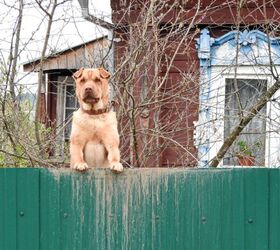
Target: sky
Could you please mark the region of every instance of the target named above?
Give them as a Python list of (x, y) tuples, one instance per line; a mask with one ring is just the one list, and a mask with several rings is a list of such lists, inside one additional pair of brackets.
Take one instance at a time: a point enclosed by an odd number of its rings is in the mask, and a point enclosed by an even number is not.
[[(103, 29), (85, 20), (84, 19), (81, 14), (81, 10), (77, 0), (69, 0), (64, 4), (59, 6), (56, 10), (55, 16), (48, 47), (48, 53), (57, 52), (88, 41), (107, 34), (106, 30)], [(22, 66), (23, 63), (31, 61), (40, 57), (46, 32), (47, 23), (45, 18), (45, 14), (39, 9), (34, 0), (25, 0), (26, 7), (24, 7), (22, 29), (20, 43), (20, 53), (19, 62)], [(10, 48), (12, 35), (14, 33), (13, 29), (18, 13), (13, 6), (18, 7), (18, 0), (9, 1), (5, 0), (0, 0), (0, 62), (6, 64)], [(111, 18), (110, 0), (89, 0), (89, 7), (90, 13), (99, 17), (104, 16), (108, 22)], [(20, 66), (19, 71), (19, 79), (21, 79), (21, 84), (28, 86), (33, 90), (36, 86), (36, 77), (32, 74), (26, 75)], [(47, 2), (50, 0), (45, 0), (42, 2)]]

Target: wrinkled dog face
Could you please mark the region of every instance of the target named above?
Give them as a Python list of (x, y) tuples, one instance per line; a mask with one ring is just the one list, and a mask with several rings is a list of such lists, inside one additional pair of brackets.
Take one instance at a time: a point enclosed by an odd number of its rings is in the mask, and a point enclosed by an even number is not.
[(106, 70), (102, 68), (94, 69), (86, 69), (82, 68), (72, 75), (76, 82), (76, 94), (79, 101), (80, 105), (84, 110), (99, 109), (105, 108), (107, 106), (109, 99), (109, 86), (108, 81), (110, 74)]

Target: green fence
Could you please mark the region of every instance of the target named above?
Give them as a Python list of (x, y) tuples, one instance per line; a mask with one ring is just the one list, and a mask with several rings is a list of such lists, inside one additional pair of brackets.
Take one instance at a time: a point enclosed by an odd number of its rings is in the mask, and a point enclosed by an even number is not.
[(192, 170), (186, 169), (135, 169), (127, 170), (122, 174), (116, 175), (107, 170), (96, 170), (83, 174), (73, 172), (69, 170), (25, 169), (0, 169), (0, 250), (7, 250), (21, 249), (26, 250), (50, 250), (63, 249), (68, 250), (123, 249), (142, 250), (157, 249), (189, 249), (198, 250), (202, 249), (241, 250), (257, 249), (262, 250), (269, 249), (276, 250), (280, 249), (280, 169), (253, 169), (242, 169)]

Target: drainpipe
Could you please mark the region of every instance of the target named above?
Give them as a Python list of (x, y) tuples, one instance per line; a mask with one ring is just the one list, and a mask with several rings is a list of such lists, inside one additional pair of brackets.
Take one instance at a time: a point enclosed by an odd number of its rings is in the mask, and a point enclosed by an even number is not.
[(96, 17), (90, 14), (89, 13), (88, 4), (88, 0), (78, 0), (79, 3), (81, 7), (82, 12), (82, 16), (88, 21), (89, 21), (106, 29), (109, 31), (113, 31), (114, 27), (114, 25), (106, 21)]

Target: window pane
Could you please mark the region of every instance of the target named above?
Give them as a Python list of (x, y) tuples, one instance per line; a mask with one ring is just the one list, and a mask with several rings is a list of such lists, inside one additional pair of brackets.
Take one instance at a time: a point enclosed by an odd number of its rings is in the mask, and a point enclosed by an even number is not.
[(66, 108), (70, 107), (74, 108), (78, 106), (76, 104), (75, 89), (73, 85), (66, 85)]
[(74, 109), (70, 109), (66, 108), (65, 113), (65, 120), (67, 120), (71, 118), (73, 113), (75, 110)]
[(65, 111), (65, 123), (67, 123), (66, 127), (65, 128), (65, 138), (68, 139), (70, 138), (71, 128), (71, 124), (73, 123), (68, 121), (71, 120), (72, 116), (72, 115), (75, 110), (73, 109), (66, 108)]
[[(236, 84), (233, 79), (226, 79), (225, 98), (224, 138), (226, 138), (235, 126), (239, 124), (242, 114), (246, 116), (250, 108), (255, 105), (258, 98), (267, 88), (267, 81), (255, 79), (237, 79)], [(266, 105), (252, 120), (243, 130), (239, 137), (229, 150), (224, 160), (224, 165), (239, 165), (237, 156), (239, 153), (241, 147), (237, 145), (241, 141), (247, 145), (249, 149), (246, 153), (252, 152), (252, 154), (255, 158), (255, 165), (263, 166), (265, 162), (265, 140), (266, 122), (265, 118), (266, 114)]]
[(70, 137), (71, 131), (71, 127), (72, 123), (71, 122), (67, 124), (65, 128), (64, 133), (65, 139), (69, 139)]
[(69, 139), (70, 137), (71, 129), (71, 125), (72, 123), (68, 121), (72, 118), (73, 111), (74, 112), (77, 108), (78, 106), (75, 94), (75, 89), (74, 85), (66, 85), (66, 93), (65, 112), (65, 123), (67, 123), (64, 133), (65, 137), (65, 139)]

